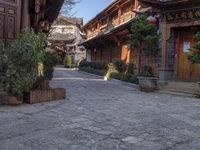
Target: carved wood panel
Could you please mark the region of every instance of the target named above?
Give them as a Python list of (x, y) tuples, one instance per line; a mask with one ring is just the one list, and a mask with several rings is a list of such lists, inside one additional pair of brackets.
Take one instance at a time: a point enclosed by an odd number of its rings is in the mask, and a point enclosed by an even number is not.
[(0, 0), (0, 40), (6, 41), (4, 42), (6, 43), (4, 44), (9, 45), (13, 39), (15, 39), (18, 34), (19, 34), (20, 28), (21, 18), (20, 20), (21, 12), (21, 0)]
[[(5, 44), (6, 46), (10, 45), (12, 41), (16, 38), (20, 31), (20, 27), (21, 19), (20, 20), (21, 12), (21, 0), (0, 0), (0, 40), (2, 40)], [(3, 71), (3, 66), (4, 65), (0, 64), (0, 75)]]

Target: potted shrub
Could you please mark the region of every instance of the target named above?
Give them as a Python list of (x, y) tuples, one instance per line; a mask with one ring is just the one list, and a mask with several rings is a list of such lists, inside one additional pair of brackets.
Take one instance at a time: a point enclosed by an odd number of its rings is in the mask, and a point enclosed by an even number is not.
[[(194, 46), (194, 51), (192, 48), (193, 54), (189, 56), (188, 55), (188, 60), (192, 62), (194, 64), (200, 64), (200, 32), (198, 32), (195, 36), (195, 40), (196, 44)], [(198, 86), (199, 84), (199, 90), (200, 88), (200, 82), (197, 82)]]
[(23, 93), (29, 91), (37, 80), (38, 72), (38, 63), (42, 60), (44, 52), (44, 48), (46, 40), (46, 35), (41, 33), (35, 34), (33, 30), (26, 30), (28, 31), (23, 31), (21, 35), (14, 41), (12, 43), (4, 52), (5, 58), (5, 76), (4, 80), (5, 88), (6, 92), (9, 94), (9, 98), (8, 103), (13, 105), (22, 103), (23, 101)]
[(153, 70), (151, 66), (143, 66), (142, 69), (140, 76), (138, 77), (140, 90), (146, 92), (152, 92), (156, 90), (157, 88), (157, 84), (158, 78), (154, 77)]
[(153, 73), (153, 69), (150, 65), (146, 65), (149, 63), (142, 60), (142, 59), (146, 58), (146, 60), (150, 60), (152, 58), (156, 58), (158, 53), (159, 47), (159, 35), (157, 32), (157, 28), (154, 24), (150, 24), (148, 21), (146, 16), (142, 15), (138, 17), (136, 21), (133, 22), (131, 29), (131, 33), (130, 42), (132, 49), (137, 51), (138, 57), (138, 69), (137, 67), (139, 77), (138, 77), (140, 89), (143, 91), (154, 91), (157, 87), (157, 82), (158, 78), (155, 77)]

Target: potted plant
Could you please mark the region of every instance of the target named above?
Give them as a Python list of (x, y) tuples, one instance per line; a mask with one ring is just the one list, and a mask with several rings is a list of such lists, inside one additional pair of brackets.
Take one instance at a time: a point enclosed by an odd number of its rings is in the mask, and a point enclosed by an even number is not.
[(152, 67), (147, 65), (148, 66), (144, 66), (143, 65), (142, 70), (138, 78), (139, 82), (139, 86), (141, 91), (148, 92), (152, 92), (156, 90), (157, 88), (157, 83), (158, 79), (159, 78), (155, 77), (154, 78), (153, 69)]
[[(138, 58), (137, 64), (138, 63), (137, 67), (137, 71), (139, 76), (138, 78), (139, 82), (139, 86), (142, 91), (154, 91), (157, 87), (157, 82), (158, 78), (154, 76), (153, 68), (148, 64), (150, 64), (149, 60), (152, 60), (152, 58), (156, 58), (158, 53), (159, 47), (159, 35), (157, 31), (157, 28), (155, 24), (150, 24), (146, 16), (142, 15), (138, 17), (136, 21), (134, 21), (131, 28), (131, 32), (130, 43), (133, 50), (137, 50), (136, 51)], [(147, 60), (147, 61), (144, 61), (144, 59)]]
[[(192, 49), (193, 53), (193, 54), (188, 56), (188, 60), (192, 62), (192, 64), (200, 64), (200, 32), (198, 32), (195, 36), (195, 40), (196, 44), (194, 45), (194, 49)], [(200, 88), (200, 82), (197, 82), (198, 86), (199, 84), (199, 90)]]

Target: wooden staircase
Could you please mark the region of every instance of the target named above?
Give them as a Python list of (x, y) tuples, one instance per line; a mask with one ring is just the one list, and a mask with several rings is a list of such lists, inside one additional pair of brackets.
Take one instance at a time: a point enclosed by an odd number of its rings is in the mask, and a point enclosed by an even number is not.
[(188, 94), (197, 95), (199, 96), (200, 94), (200, 89), (198, 84), (194, 82), (188, 82), (172, 81), (159, 81), (158, 87), (159, 89), (164, 91), (175, 92)]

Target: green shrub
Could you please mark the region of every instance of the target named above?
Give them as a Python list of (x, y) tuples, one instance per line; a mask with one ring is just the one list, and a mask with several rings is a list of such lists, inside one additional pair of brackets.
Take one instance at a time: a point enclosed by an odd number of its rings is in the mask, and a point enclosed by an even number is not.
[(84, 59), (85, 60), (80, 61), (79, 66), (79, 68), (84, 67), (88, 67), (99, 70), (107, 70), (108, 66), (107, 68), (107, 64), (101, 63), (92, 62), (88, 62)]
[[(79, 70), (87, 72), (98, 75), (105, 76), (108, 78), (112, 77), (113, 78), (127, 82), (138, 84), (138, 82), (137, 78), (134, 74), (134, 64), (125, 65), (122, 61), (118, 61), (114, 63), (109, 63), (108, 65), (100, 63), (88, 62), (86, 60), (82, 60), (79, 64)], [(128, 70), (126, 75), (126, 70)]]
[(44, 71), (43, 69), (44, 73), (44, 79), (51, 80), (51, 79), (53, 76), (53, 67), (57, 65), (59, 63), (60, 59), (57, 53), (55, 53), (45, 52), (43, 63), (44, 65)]
[(6, 91), (11, 94), (15, 96), (22, 97), (24, 91), (29, 91), (37, 80), (38, 72), (38, 63), (42, 61), (43, 60), (44, 52), (44, 47), (46, 43), (46, 35), (42, 33), (35, 34), (34, 31), (30, 30), (32, 31), (26, 31), (21, 34), (18, 39), (17, 39), (12, 43), (10, 47), (6, 49), (4, 55), (6, 56), (5, 67), (6, 65), (6, 70), (5, 79), (4, 79)]
[(134, 84), (138, 84), (138, 81), (137, 76), (136, 76), (132, 74), (128, 74), (118, 73), (114, 72), (116, 73), (111, 73), (110, 77), (111, 76), (113, 78), (127, 82), (134, 83)]
[(70, 55), (66, 55), (65, 60), (65, 67), (68, 68), (72, 68), (72, 62), (73, 64), (72, 60), (72, 57)]
[(195, 63), (198, 64), (200, 63), (200, 32), (198, 32), (195, 36), (195, 40), (196, 44), (194, 45), (194, 49), (196, 50), (194, 50), (192, 55), (188, 56), (188, 60), (192, 62), (194, 65)]
[(127, 66), (127, 74), (133, 74), (134, 75), (135, 74), (135, 70), (136, 68), (134, 63), (129, 63)]
[(114, 63), (114, 64), (116, 68), (119, 73), (124, 73), (125, 72), (127, 67), (125, 63), (124, 63), (120, 60), (119, 60)]
[(139, 75), (139, 76), (146, 77), (153, 77), (154, 76), (153, 69), (151, 66), (144, 65), (143, 67), (142, 65), (142, 69), (140, 74)]
[(106, 70), (100, 70), (94, 69), (90, 67), (83, 67), (79, 68), (79, 70), (83, 71), (94, 74), (98, 75), (103, 76), (106, 74)]
[(85, 60), (87, 59), (84, 59), (80, 61), (78, 65), (78, 67), (88, 67), (89, 65), (88, 66), (89, 63)]

